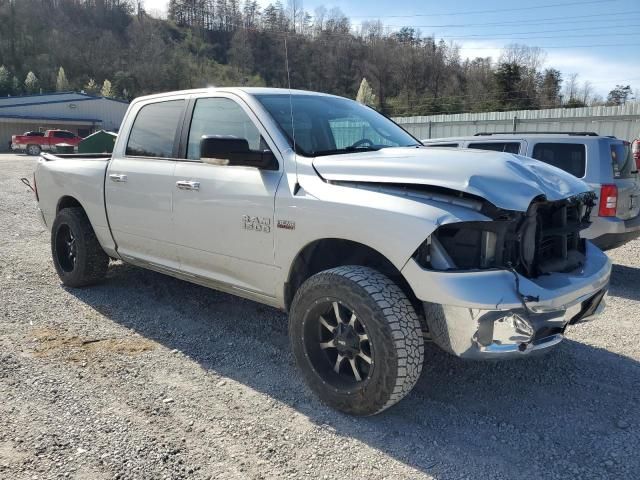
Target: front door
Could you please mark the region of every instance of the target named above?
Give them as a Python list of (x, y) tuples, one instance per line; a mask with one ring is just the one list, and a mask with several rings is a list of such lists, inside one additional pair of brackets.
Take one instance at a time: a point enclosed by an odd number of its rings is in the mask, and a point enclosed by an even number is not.
[(119, 254), (126, 260), (133, 262), (143, 262), (151, 266), (160, 266), (174, 270), (178, 269), (177, 253), (174, 242), (172, 219), (172, 196), (175, 183), (173, 176), (176, 165), (176, 138), (186, 100), (171, 100), (143, 105), (136, 115), (125, 151), (115, 153), (106, 175), (105, 184), (106, 205), (109, 223)]
[(222, 135), (246, 139), (252, 150), (269, 150), (254, 115), (248, 108), (231, 97), (220, 96), (195, 99), (186, 148), (186, 160), (177, 162), (174, 174), (173, 207), (175, 236), (181, 270), (186, 274), (201, 277), (253, 294), (275, 296), (274, 226), (274, 206), (276, 190), (282, 174), (282, 164), (279, 170), (263, 170), (251, 167), (204, 163), (200, 159), (200, 141), (203, 136)]

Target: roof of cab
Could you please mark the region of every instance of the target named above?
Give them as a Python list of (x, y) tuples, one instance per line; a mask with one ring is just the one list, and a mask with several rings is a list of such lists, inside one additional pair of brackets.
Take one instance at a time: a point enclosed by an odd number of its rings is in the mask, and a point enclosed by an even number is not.
[(311, 91), (282, 88), (250, 87), (212, 87), (206, 88), (166, 92), (138, 97), (133, 102), (145, 101), (169, 97), (175, 97), (186, 96), (195, 94), (218, 93), (242, 93), (250, 95), (311, 95), (316, 96), (337, 97), (334, 95)]

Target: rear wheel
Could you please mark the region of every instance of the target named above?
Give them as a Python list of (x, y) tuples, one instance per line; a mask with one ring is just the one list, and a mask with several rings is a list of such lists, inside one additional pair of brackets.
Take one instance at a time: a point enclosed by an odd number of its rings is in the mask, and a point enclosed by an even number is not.
[(82, 287), (96, 283), (104, 277), (108, 268), (109, 258), (100, 245), (88, 218), (82, 208), (68, 208), (60, 211), (56, 218), (52, 227), (51, 238), (51, 248), (54, 265), (63, 284), (70, 287)]
[(378, 413), (399, 401), (413, 388), (421, 372), (424, 353), (420, 322), (410, 302), (400, 288), (387, 277), (370, 268), (359, 266), (344, 266), (325, 271), (311, 277), (300, 287), (293, 300), (290, 314), (289, 333), (295, 359), (307, 384), (329, 406), (350, 414), (369, 415)]
[(26, 149), (27, 154), (31, 156), (36, 156), (40, 154), (41, 152), (41, 148), (39, 145), (35, 145), (31, 144), (33, 145), (28, 145)]

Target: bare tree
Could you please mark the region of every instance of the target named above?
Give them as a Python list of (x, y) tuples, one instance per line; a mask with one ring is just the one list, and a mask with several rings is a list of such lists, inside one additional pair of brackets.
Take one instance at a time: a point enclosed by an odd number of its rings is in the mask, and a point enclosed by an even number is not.
[(566, 101), (570, 101), (575, 100), (578, 94), (579, 86), (578, 73), (573, 73), (568, 76), (565, 85), (565, 94), (564, 94)]

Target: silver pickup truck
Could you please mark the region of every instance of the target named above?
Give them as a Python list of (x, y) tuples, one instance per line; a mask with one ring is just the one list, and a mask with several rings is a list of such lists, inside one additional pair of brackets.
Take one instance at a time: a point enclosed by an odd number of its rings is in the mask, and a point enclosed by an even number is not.
[(368, 107), (337, 96), (276, 89), (222, 88), (169, 93), (136, 99), (129, 107), (111, 157), (42, 154), (35, 172), (36, 193), (42, 221), (50, 229), (53, 263), (64, 285), (83, 288), (104, 278), (110, 257), (287, 310), (292, 351), (305, 382), (329, 405), (350, 414), (368, 415), (380, 412), (402, 399), (419, 379), (427, 339), (456, 356), (473, 359), (514, 359), (547, 351), (562, 340), (569, 325), (595, 317), (603, 307), (611, 269), (609, 258), (579, 234), (588, 225), (595, 198), (585, 183), (560, 169), (528, 158), (500, 152), (427, 148), (397, 125)]

